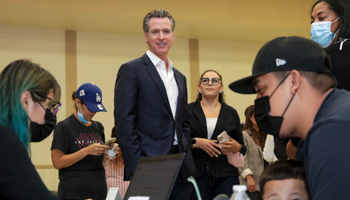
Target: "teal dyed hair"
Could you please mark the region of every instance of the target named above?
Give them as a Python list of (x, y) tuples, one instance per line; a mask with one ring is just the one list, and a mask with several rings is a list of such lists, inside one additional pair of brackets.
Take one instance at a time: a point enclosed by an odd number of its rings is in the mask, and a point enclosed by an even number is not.
[(30, 134), (29, 127), (29, 117), (21, 102), (21, 96), (24, 91), (30, 91), (33, 101), (38, 102), (46, 101), (46, 97), (51, 89), (53, 89), (54, 97), (48, 104), (53, 105), (57, 104), (60, 100), (61, 93), (60, 86), (52, 74), (38, 65), (28, 60), (16, 60), (8, 65), (0, 74), (0, 124), (13, 129), (17, 134), (27, 149), (29, 149)]

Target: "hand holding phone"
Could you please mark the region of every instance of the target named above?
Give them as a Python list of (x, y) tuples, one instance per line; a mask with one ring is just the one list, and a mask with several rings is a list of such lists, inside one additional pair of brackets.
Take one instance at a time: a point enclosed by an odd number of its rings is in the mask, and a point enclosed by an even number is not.
[(217, 136), (217, 139), (219, 143), (222, 142), (230, 142), (229, 136), (228, 135), (226, 131), (223, 131), (222, 133)]
[(110, 145), (111, 143), (115, 143), (116, 142), (116, 138), (110, 138), (112, 139), (107, 140), (105, 144), (106, 145)]

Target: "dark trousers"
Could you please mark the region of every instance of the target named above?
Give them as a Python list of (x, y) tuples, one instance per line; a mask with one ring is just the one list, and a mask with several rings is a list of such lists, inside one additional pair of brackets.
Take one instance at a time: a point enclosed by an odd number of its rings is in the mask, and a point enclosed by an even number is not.
[[(186, 180), (182, 177), (182, 173), (181, 169), (180, 169), (170, 196), (169, 200), (189, 200), (194, 189), (193, 184), (189, 182), (185, 182), (184, 180)], [(172, 147), (171, 152), (168, 153), (170, 154), (174, 154), (179, 153), (179, 150), (177, 145)]]
[(193, 183), (188, 182), (184, 182), (181, 175), (181, 169), (179, 173), (179, 174), (172, 190), (169, 200), (189, 200), (191, 196), (192, 192), (193, 190), (194, 192), (194, 188), (192, 184)]
[[(211, 200), (220, 194), (225, 194), (229, 197), (232, 195), (233, 191), (233, 185), (240, 185), (239, 180), (237, 176), (232, 176), (228, 177), (218, 178), (211, 177), (208, 170), (207, 170), (205, 174), (201, 177), (196, 178), (196, 180), (200, 193), (202, 200)], [(191, 196), (191, 200), (196, 200), (198, 199), (195, 191), (194, 189)]]

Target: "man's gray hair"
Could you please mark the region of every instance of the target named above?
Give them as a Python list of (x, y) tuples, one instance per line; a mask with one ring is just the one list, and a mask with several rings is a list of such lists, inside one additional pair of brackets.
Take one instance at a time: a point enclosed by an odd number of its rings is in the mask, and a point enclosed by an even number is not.
[(175, 21), (171, 14), (167, 11), (163, 9), (158, 9), (150, 12), (144, 17), (143, 22), (143, 31), (146, 33), (148, 33), (149, 29), (149, 22), (151, 18), (165, 18), (165, 17), (169, 18), (169, 19), (171, 23), (171, 28), (174, 33), (175, 29)]

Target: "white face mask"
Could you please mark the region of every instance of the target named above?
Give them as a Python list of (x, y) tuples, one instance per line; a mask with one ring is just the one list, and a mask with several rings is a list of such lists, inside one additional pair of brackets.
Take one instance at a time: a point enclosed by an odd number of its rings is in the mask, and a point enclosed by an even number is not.
[(339, 30), (339, 28), (336, 33), (335, 33), (331, 32), (331, 25), (338, 20), (339, 20), (340, 17), (337, 18), (337, 19), (332, 22), (330, 21), (319, 22), (315, 22), (311, 24), (311, 29), (310, 33), (311, 35), (311, 39), (318, 43), (324, 48), (328, 47), (334, 39), (336, 35), (336, 34)]

